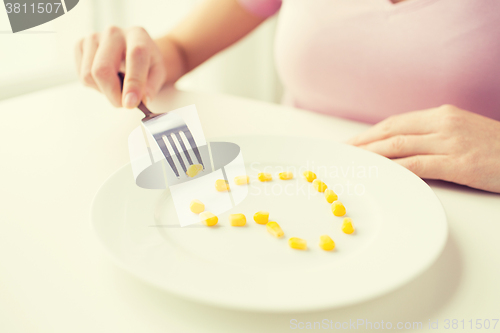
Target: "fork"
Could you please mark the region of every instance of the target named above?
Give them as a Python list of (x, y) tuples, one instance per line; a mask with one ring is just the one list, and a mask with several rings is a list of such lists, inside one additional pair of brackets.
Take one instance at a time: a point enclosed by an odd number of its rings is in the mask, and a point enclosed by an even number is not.
[[(152, 135), (160, 148), (163, 154), (178, 180), (181, 176), (176, 166), (168, 148), (169, 144), (176, 158), (184, 172), (184, 174), (187, 178), (187, 170), (186, 166), (174, 140), (176, 139), (184, 154), (189, 166), (194, 164), (192, 159), (181, 136), (181, 132), (185, 136), (199, 164), (205, 169), (198, 147), (189, 128), (182, 117), (174, 113), (165, 113), (159, 114), (151, 112), (141, 100), (137, 108), (143, 112), (145, 116), (142, 121), (145, 127)], [(124, 74), (120, 72), (118, 75), (123, 89)]]

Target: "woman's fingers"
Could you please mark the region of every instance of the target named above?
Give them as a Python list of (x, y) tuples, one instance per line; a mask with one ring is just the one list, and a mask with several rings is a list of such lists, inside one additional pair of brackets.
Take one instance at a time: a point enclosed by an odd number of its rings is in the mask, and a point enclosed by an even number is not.
[(84, 85), (91, 87), (99, 91), (99, 89), (92, 75), (92, 67), (94, 60), (99, 44), (99, 36), (97, 33), (89, 36), (85, 38), (82, 42), (82, 51), (80, 67), (79, 74), (80, 72), (80, 77)]
[[(111, 27), (101, 34), (93, 34), (77, 43), (75, 53), (78, 74), (83, 83), (104, 93), (113, 105), (117, 107), (124, 106), (128, 108), (136, 108), (142, 99), (146, 103), (154, 97), (164, 84), (166, 77), (166, 71), (163, 56), (161, 51), (145, 30), (139, 27), (132, 28), (125, 31), (116, 27)], [(123, 84), (123, 91), (117, 72), (124, 72), (125, 76)]]
[(449, 181), (454, 181), (454, 169), (453, 164), (446, 155), (417, 155), (415, 156), (408, 157), (392, 160), (395, 162), (403, 166), (421, 178), (432, 179), (437, 179)]
[(144, 101), (146, 105), (155, 97), (162, 87), (165, 81), (166, 72), (162, 63), (153, 62), (151, 67), (150, 67), (146, 86), (144, 94)]
[(144, 94), (148, 77), (151, 60), (150, 40), (149, 36), (145, 30), (141, 28), (132, 28), (128, 33), (126, 39), (126, 45), (127, 49), (126, 54), (126, 67), (123, 92), (123, 106), (130, 108), (135, 108), (144, 97)]
[(430, 116), (429, 110), (422, 111), (416, 111), (389, 117), (373, 126), (365, 132), (347, 141), (347, 143), (358, 146), (361, 145), (365, 145), (372, 142), (389, 138), (397, 135), (426, 134), (432, 133), (434, 128), (433, 123), (429, 118)]
[(425, 134), (423, 135), (398, 135), (385, 139), (369, 143), (365, 145), (360, 145), (359, 147), (392, 159), (396, 158), (400, 158), (418, 155), (439, 154), (443, 153), (442, 144), (439, 144), (439, 136), (436, 134)]
[(105, 33), (102, 34), (100, 43), (95, 56), (91, 71), (92, 76), (100, 91), (104, 93), (114, 106), (118, 107), (122, 106), (121, 100), (122, 102), (121, 84), (117, 74), (119, 70), (120, 64), (123, 58), (126, 46), (125, 42), (125, 38), (121, 29), (114, 27), (112, 27), (107, 29)]

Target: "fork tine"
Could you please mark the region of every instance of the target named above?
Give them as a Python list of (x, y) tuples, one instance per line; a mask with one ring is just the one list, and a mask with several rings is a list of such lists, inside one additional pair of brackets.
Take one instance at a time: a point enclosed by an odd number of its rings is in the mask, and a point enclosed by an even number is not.
[(193, 163), (191, 157), (188, 152), (183, 140), (182, 139), (180, 135), (180, 132), (176, 132), (175, 134), (177, 139), (178, 140), (185, 155), (189, 164), (189, 165), (193, 165)]
[(189, 129), (187, 128), (188, 129), (184, 129), (183, 132), (185, 135), (196, 157), (199, 163), (205, 168), (200, 154), (199, 150), (193, 137)]
[(171, 145), (178, 160), (181, 165), (181, 166), (185, 174), (187, 171), (187, 170), (181, 155), (180, 154), (171, 135), (168, 135), (167, 137)]
[(179, 173), (171, 156), (167, 148), (165, 140), (166, 136), (164, 134), (163, 136), (156, 140), (164, 156), (169, 164), (171, 168), (174, 172), (177, 178), (179, 178)]

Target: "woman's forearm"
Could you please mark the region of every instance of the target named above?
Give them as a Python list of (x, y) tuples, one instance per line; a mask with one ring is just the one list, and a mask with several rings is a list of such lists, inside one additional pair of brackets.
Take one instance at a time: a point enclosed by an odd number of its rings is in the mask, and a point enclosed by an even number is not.
[(155, 40), (163, 55), (167, 71), (166, 83), (172, 83), (214, 55), (233, 44), (245, 36), (265, 20), (248, 12), (235, 0), (206, 0), (193, 10), (186, 19), (165, 36)]

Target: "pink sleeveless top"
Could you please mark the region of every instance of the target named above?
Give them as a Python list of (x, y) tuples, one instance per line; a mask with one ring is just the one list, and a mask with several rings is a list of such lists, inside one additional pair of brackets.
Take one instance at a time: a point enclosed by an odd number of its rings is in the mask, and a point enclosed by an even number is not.
[(278, 72), (286, 90), (284, 100), (285, 104), (336, 116), (372, 123), (378, 122), (391, 115), (449, 104), (496, 119), (500, 121), (500, 0), (408, 0), (394, 4), (389, 0), (239, 0), (244, 8), (256, 15), (267, 17), (279, 11), (275, 55)]

